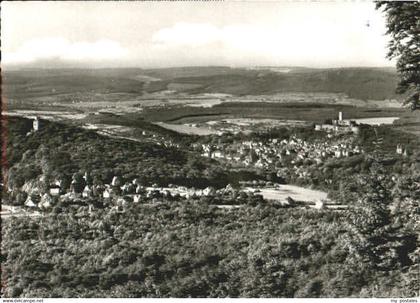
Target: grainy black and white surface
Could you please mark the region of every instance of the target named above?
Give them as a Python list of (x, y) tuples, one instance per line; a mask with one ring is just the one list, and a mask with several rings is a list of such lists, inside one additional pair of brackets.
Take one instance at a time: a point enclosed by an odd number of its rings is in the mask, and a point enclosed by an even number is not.
[[(371, 2), (285, 2), (281, 1), (137, 2), (2, 2), (1, 16), (2, 74), (1, 292), (3, 298), (146, 298), (187, 297), (220, 298), (336, 298), (419, 297), (420, 116), (416, 108), (416, 75), (419, 71), (414, 47), (405, 47), (417, 39), (410, 25), (418, 19), (418, 3), (383, 4), (378, 10)], [(405, 33), (405, 43), (394, 35), (394, 58), (387, 60), (387, 30)], [(406, 99), (413, 111), (402, 105)]]

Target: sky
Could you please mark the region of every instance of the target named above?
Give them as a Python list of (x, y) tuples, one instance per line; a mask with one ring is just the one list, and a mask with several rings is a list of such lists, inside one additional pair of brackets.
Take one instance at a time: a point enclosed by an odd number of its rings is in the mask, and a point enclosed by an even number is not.
[(2, 66), (26, 66), (125, 67), (142, 67), (146, 68), (182, 66), (230, 66), (234, 67), (267, 66), (345, 67), (350, 66), (394, 66), (395, 63), (386, 59), (385, 19), (382, 13), (375, 10), (375, 3), (364, 1), (271, 1), (264, 1), (156, 2), (151, 2), (57, 1), (40, 2), (22, 1), (1, 3), (1, 38)]

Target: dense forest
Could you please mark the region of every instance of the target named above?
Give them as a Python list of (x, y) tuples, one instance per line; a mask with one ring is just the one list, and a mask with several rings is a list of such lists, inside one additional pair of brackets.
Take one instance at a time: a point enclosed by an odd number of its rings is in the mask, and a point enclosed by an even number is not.
[[(405, 297), (418, 295), (418, 276), (419, 192), (409, 192), (402, 198), (399, 210), (392, 214), (385, 210), (390, 197), (380, 183), (364, 187), (370, 193), (345, 213), (277, 208), (265, 203), (231, 210), (222, 210), (192, 201), (178, 203), (163, 201), (153, 205), (134, 205), (122, 214), (99, 209), (89, 214), (86, 208), (73, 211), (56, 207), (51, 213), (40, 218), (13, 218), (4, 223), (2, 229), (2, 280), (6, 281), (5, 296), (42, 297), (275, 297)], [(413, 180), (408, 180), (400, 187), (409, 186)]]

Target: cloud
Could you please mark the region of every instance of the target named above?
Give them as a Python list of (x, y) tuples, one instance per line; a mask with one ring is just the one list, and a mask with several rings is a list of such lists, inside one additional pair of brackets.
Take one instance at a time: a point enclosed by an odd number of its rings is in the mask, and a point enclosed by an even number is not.
[(155, 33), (152, 38), (153, 42), (162, 44), (183, 45), (187, 45), (196, 46), (203, 45), (215, 42), (221, 40), (223, 34), (222, 30), (210, 24), (195, 24), (180, 22), (182, 23), (177, 23), (172, 27), (162, 29)]
[[(180, 22), (170, 27), (164, 28), (156, 32), (151, 40), (161, 46), (185, 46), (198, 47), (213, 44), (218, 44), (224, 47), (241, 48), (249, 49), (260, 42), (269, 43), (268, 37), (269, 33), (264, 29), (242, 24), (219, 27), (206, 23), (190, 23)], [(260, 41), (264, 39), (267, 41)]]
[(308, 14), (300, 23), (291, 19), (279, 19), (269, 23), (232, 23), (221, 26), (209, 22), (201, 23), (178, 22), (166, 27), (158, 29), (150, 36), (125, 41), (125, 48), (114, 40), (103, 39), (89, 42), (79, 41), (71, 42), (63, 37), (50, 37), (27, 40), (17, 48), (3, 48), (2, 65), (27, 64), (32, 65), (65, 64), (69, 66), (131, 66), (154, 67), (197, 65), (221, 65), (238, 66), (261, 65), (296, 65), (322, 67), (337, 66), (355, 66), (372, 65), (381, 66), (384, 62), (386, 41), (382, 35), (383, 29), (373, 23), (368, 29), (365, 25), (365, 17), (359, 20), (340, 23), (333, 19), (323, 19), (316, 15)]
[(302, 23), (291, 24), (279, 22), (274, 24), (233, 24), (222, 26), (217, 26), (207, 23), (189, 23), (181, 22), (159, 30), (152, 37), (153, 51), (169, 54), (188, 54), (189, 60), (210, 60), (214, 58), (221, 60), (228, 58), (230, 62), (244, 65), (249, 64), (266, 64), (323, 66), (335, 66), (371, 64), (382, 65), (384, 58), (385, 40), (381, 35), (381, 28), (371, 28), (367, 30), (364, 21), (357, 20), (350, 24), (339, 23), (334, 19), (322, 19), (318, 16), (309, 14)]
[(57, 37), (44, 37), (27, 41), (14, 52), (3, 52), (2, 57), (2, 62), (5, 64), (14, 64), (29, 63), (41, 60), (56, 59), (64, 61), (98, 61), (119, 59), (127, 55), (128, 51), (117, 42), (112, 40), (103, 39), (92, 42), (71, 42), (66, 39)]

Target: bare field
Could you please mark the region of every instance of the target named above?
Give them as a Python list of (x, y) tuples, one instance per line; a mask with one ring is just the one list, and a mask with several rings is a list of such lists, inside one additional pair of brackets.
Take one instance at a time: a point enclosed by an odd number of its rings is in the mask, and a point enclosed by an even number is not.
[(200, 135), (200, 136), (207, 135), (216, 134), (219, 133), (215, 130), (214, 130), (209, 127), (205, 127), (191, 126), (183, 124), (172, 124), (161, 122), (156, 122), (155, 124), (164, 128), (185, 134), (189, 134)]
[[(306, 125), (308, 121), (292, 120), (283, 120), (271, 119), (267, 119), (261, 118), (263, 119), (243, 118), (239, 118), (235, 119), (225, 119), (221, 122), (225, 122), (230, 124), (234, 124), (240, 126), (246, 126), (258, 124), (264, 124), (268, 126), (275, 126), (292, 125), (290, 124), (297, 125)], [(221, 121), (209, 121), (209, 122), (206, 123), (212, 125), (216, 124)]]
[(284, 103), (315, 103), (337, 105), (347, 105), (360, 107), (381, 108), (401, 108), (401, 102), (396, 99), (374, 100), (366, 100), (351, 98), (343, 93), (331, 93), (315, 92), (311, 93), (303, 92), (289, 92), (285, 93), (278, 93), (270, 95), (254, 95), (235, 97), (225, 100), (231, 102), (261, 102)]
[[(309, 202), (314, 202), (320, 200), (327, 200), (327, 193), (322, 191), (309, 189), (297, 186), (284, 184), (279, 186), (278, 188), (265, 188), (259, 189), (260, 193), (264, 199), (270, 200), (281, 201), (285, 201), (289, 196), (295, 200)], [(248, 191), (255, 191), (255, 188), (247, 188)]]

